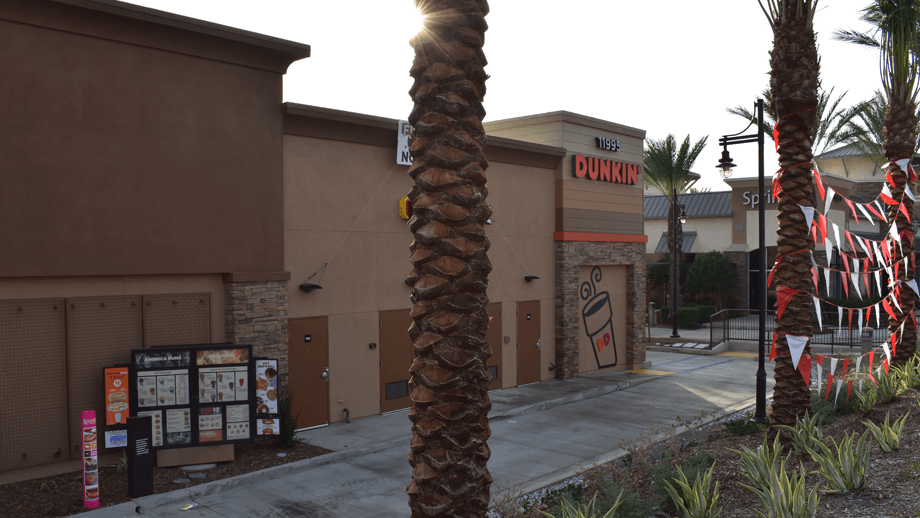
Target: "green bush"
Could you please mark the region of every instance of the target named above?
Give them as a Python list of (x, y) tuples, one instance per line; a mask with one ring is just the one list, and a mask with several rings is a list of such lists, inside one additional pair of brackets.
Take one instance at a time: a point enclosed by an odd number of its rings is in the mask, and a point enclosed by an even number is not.
[(760, 425), (757, 422), (745, 417), (745, 418), (736, 419), (725, 422), (724, 427), (728, 432), (737, 437), (748, 435), (760, 429)]
[(711, 485), (712, 473), (715, 463), (704, 473), (698, 473), (691, 483), (682, 470), (678, 471), (679, 478), (675, 480), (673, 485), (669, 483), (665, 487), (678, 510), (686, 518), (716, 518), (722, 510), (718, 507), (719, 493), (719, 484), (718, 480), (713, 488)]
[(304, 440), (297, 437), (296, 432), (297, 427), (296, 422), (297, 416), (292, 415), (292, 403), (293, 395), (284, 392), (278, 400), (280, 423), (279, 434), (276, 439), (276, 445), (280, 448), (292, 448)]
[(868, 428), (876, 440), (879, 447), (883, 452), (889, 452), (899, 449), (901, 435), (904, 424), (911, 411), (909, 411), (899, 419), (895, 421), (894, 425), (890, 425), (890, 413), (886, 414), (885, 420), (881, 426), (876, 425), (870, 421), (863, 421), (864, 425)]
[[(677, 468), (671, 464), (670, 460), (673, 456), (667, 452), (658, 463), (652, 466), (646, 465), (647, 470), (653, 479), (652, 486), (654, 490), (660, 498), (661, 503), (670, 501), (670, 497), (666, 488), (669, 484), (673, 486), (677, 481), (679, 476)], [(715, 458), (709, 453), (705, 451), (697, 455), (688, 458), (681, 464), (681, 471), (688, 479), (692, 480), (701, 475), (715, 462)]]
[(597, 503), (597, 512), (601, 513), (608, 512), (615, 501), (609, 499), (617, 497), (620, 501), (620, 505), (616, 512), (616, 518), (647, 518), (655, 516), (658, 508), (661, 504), (661, 501), (657, 499), (643, 500), (638, 492), (631, 490), (624, 486), (619, 485), (611, 481), (606, 481), (601, 486), (602, 491), (606, 496), (606, 498)]
[(848, 435), (838, 444), (831, 438), (836, 454), (825, 443), (819, 442), (814, 444), (815, 448), (808, 448), (807, 450), (812, 459), (819, 464), (820, 469), (816, 472), (824, 478), (828, 486), (827, 492), (838, 493), (847, 493), (861, 488), (867, 483), (870, 449), (866, 444), (866, 440), (870, 432), (866, 431), (857, 442), (855, 449), (853, 444), (856, 433)]
[(700, 317), (699, 308), (695, 307), (689, 307), (686, 306), (677, 308), (677, 322), (679, 327), (690, 328), (697, 327), (700, 321)]
[(666, 322), (668, 319), (670, 308), (666, 306), (661, 308), (661, 310), (662, 320)]

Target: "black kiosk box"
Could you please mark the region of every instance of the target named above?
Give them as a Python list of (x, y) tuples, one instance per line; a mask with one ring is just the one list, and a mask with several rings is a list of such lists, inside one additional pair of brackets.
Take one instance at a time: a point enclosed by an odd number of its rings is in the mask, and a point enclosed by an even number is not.
[(127, 419), (128, 448), (127, 449), (129, 494), (131, 498), (137, 498), (154, 494), (154, 483), (153, 479), (154, 457), (152, 442), (153, 437), (151, 424), (152, 418), (148, 416), (138, 417), (134, 416)]

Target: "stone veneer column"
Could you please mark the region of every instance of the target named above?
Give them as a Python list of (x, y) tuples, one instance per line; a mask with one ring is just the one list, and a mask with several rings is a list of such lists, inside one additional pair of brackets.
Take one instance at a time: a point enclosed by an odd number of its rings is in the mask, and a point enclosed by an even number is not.
[(225, 323), (226, 339), (228, 343), (251, 345), (254, 357), (265, 357), (278, 360), (281, 385), (286, 388), (289, 377), (288, 358), (287, 291), (286, 287), (287, 281), (258, 281), (254, 282), (225, 282)]
[(617, 243), (560, 241), (555, 243), (555, 260), (556, 278), (555, 282), (556, 378), (563, 379), (574, 377), (579, 373), (578, 335), (580, 322), (578, 308), (578, 274), (580, 266), (627, 266), (627, 312), (626, 363), (628, 367), (641, 368), (645, 361), (645, 342), (640, 338), (644, 337), (646, 272), (646, 243)]

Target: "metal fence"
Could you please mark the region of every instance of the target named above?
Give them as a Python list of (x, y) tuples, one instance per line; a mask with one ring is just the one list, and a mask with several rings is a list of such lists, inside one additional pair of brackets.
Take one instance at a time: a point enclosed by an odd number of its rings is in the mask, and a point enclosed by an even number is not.
[[(830, 345), (832, 354), (835, 347), (860, 348), (862, 337), (871, 338), (873, 346), (879, 345), (888, 339), (887, 322), (887, 315), (883, 315), (880, 328), (876, 328), (877, 324), (874, 314), (868, 328), (864, 320), (861, 333), (856, 310), (854, 311), (852, 327), (850, 327), (847, 312), (844, 312), (843, 326), (840, 325), (838, 313), (822, 313), (822, 326), (820, 327), (816, 316), (812, 314), (813, 324), (811, 343), (817, 345)], [(724, 341), (759, 341), (759, 311), (755, 309), (730, 309), (718, 312), (710, 317), (710, 342), (711, 346)], [(775, 326), (775, 311), (766, 311), (766, 342), (772, 343)]]

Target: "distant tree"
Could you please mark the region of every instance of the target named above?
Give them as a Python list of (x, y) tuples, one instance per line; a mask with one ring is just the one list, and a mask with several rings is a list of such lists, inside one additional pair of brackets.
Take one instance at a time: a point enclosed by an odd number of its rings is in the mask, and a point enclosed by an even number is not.
[(715, 294), (719, 310), (724, 309), (722, 292), (732, 289), (736, 285), (738, 278), (737, 271), (729, 259), (717, 251), (711, 251), (697, 256), (694, 262), (690, 265), (686, 281), (686, 289), (695, 292), (710, 292)]

